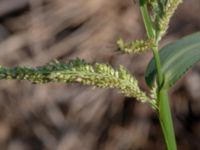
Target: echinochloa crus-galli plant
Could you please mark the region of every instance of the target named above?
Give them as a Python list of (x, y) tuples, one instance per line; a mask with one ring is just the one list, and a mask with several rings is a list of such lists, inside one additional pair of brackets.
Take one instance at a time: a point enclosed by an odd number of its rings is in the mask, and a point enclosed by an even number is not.
[(153, 54), (153, 57), (146, 69), (145, 78), (146, 82), (149, 87), (150, 94), (147, 94), (139, 88), (137, 79), (126, 70), (123, 66), (119, 66), (117, 70), (108, 65), (98, 63), (90, 64), (81, 59), (71, 60), (66, 63), (64, 63), (57, 61), (52, 62), (44, 66), (36, 67), (37, 68), (22, 67), (18, 66), (13, 68), (0, 67), (0, 79), (12, 80), (10, 79), (19, 80), (27, 80), (37, 84), (44, 84), (49, 82), (72, 83), (77, 83), (102, 88), (116, 88), (125, 96), (134, 98), (143, 103), (146, 103), (157, 113), (165, 140), (167, 150), (177, 150), (176, 140), (175, 137), (168, 96), (168, 91), (176, 82), (179, 79), (184, 75), (187, 70), (200, 60), (200, 32), (195, 33), (178, 40), (165, 46), (159, 50), (158, 47), (160, 41), (166, 33), (169, 26), (170, 20), (175, 11), (182, 2), (182, 0), (139, 0), (138, 2), (143, 20), (147, 35), (145, 39), (143, 39), (127, 42), (120, 38), (117, 42), (120, 51), (124, 53), (133, 54), (139, 54), (150, 50)]

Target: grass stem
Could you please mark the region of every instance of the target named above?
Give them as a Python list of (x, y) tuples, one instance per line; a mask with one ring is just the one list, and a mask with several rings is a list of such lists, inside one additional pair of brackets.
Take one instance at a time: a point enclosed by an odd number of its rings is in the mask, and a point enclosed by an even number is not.
[[(173, 125), (170, 107), (168, 97), (167, 89), (166, 89), (162, 87), (163, 83), (163, 75), (161, 69), (162, 65), (161, 67), (160, 59), (158, 51), (158, 42), (155, 42), (153, 48), (152, 46), (153, 51), (154, 59), (155, 57), (155, 62), (157, 73), (157, 78), (158, 88), (157, 93), (158, 97), (157, 104), (159, 110), (158, 111), (159, 118), (162, 130), (166, 144), (167, 149), (170, 150), (177, 150), (175, 135)], [(154, 31), (152, 23), (150, 18), (145, 0), (140, 0), (140, 8), (143, 19), (147, 33), (148, 38), (152, 38), (156, 41), (158, 41), (154, 34)]]

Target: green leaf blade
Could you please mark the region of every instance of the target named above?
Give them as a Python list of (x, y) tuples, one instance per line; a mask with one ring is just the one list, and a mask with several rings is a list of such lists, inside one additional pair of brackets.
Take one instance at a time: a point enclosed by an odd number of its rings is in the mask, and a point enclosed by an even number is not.
[[(193, 34), (185, 37), (173, 43), (169, 44), (160, 50), (159, 52), (162, 68), (161, 70), (164, 75), (164, 81), (163, 86), (168, 87), (170, 87), (175, 84), (175, 82), (183, 76), (186, 71), (199, 61), (200, 61), (200, 32)], [(156, 69), (154, 59), (152, 59), (149, 64), (147, 68), (145, 76), (146, 82), (149, 86), (152, 86), (154, 81), (155, 81), (156, 75)]]

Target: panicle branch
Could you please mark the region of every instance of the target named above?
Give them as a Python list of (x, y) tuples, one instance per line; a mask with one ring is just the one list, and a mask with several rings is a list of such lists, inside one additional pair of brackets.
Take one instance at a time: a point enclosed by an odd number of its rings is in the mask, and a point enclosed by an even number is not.
[(73, 83), (80, 83), (86, 85), (91, 85), (96, 87), (105, 88), (116, 88), (120, 90), (124, 95), (129, 97), (133, 97), (142, 102), (146, 102), (151, 104), (150, 98), (139, 88), (137, 80), (130, 74), (121, 66), (117, 71), (110, 66), (105, 64), (101, 64), (97, 63), (93, 65), (89, 64), (82, 60), (78, 59), (67, 62), (69, 63), (54, 62), (49, 64), (45, 66), (35, 68), (21, 67), (8, 68), (0, 67), (0, 79), (10, 79), (27, 80), (33, 83), (46, 83), (50, 82)]
[(144, 40), (137, 40), (130, 42), (126, 42), (122, 39), (120, 38), (117, 42), (117, 43), (119, 50), (125, 53), (131, 54), (131, 53), (135, 54), (139, 54), (147, 51), (152, 47), (153, 42), (154, 41), (150, 39)]
[(163, 37), (167, 30), (169, 25), (170, 20), (175, 11), (179, 5), (182, 1), (183, 0), (149, 0), (149, 5), (151, 6), (152, 10), (152, 19), (153, 21), (155, 26), (157, 39), (158, 41)]

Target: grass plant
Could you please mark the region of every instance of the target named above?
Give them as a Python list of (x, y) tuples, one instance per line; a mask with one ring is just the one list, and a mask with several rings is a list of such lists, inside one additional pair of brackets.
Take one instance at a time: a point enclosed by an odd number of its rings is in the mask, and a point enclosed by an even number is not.
[(36, 84), (41, 84), (50, 82), (71, 83), (80, 83), (85, 85), (89, 85), (102, 88), (116, 88), (127, 97), (132, 97), (143, 103), (147, 103), (158, 115), (166, 144), (166, 148), (169, 150), (176, 150), (177, 148), (170, 107), (169, 103), (168, 92), (171, 87), (175, 84), (177, 80), (181, 78), (187, 70), (200, 60), (200, 33), (195, 33), (178, 40), (165, 46), (159, 50), (159, 43), (166, 33), (169, 26), (170, 19), (181, 2), (183, 0), (139, 0), (139, 5), (147, 35), (146, 39), (129, 42), (126, 42), (122, 39), (118, 39), (117, 44), (120, 51), (130, 54), (136, 54), (150, 51), (153, 53), (153, 57), (146, 69), (145, 79), (150, 91), (149, 95), (140, 89), (137, 79), (132, 75), (121, 65), (117, 70), (108, 65), (96, 63), (94, 64), (90, 64), (81, 59), (71, 60), (66, 63), (56, 61), (52, 62), (47, 65), (35, 68), (23, 67), (18, 66), (13, 68), (0, 67), (0, 79), (28, 80)]

